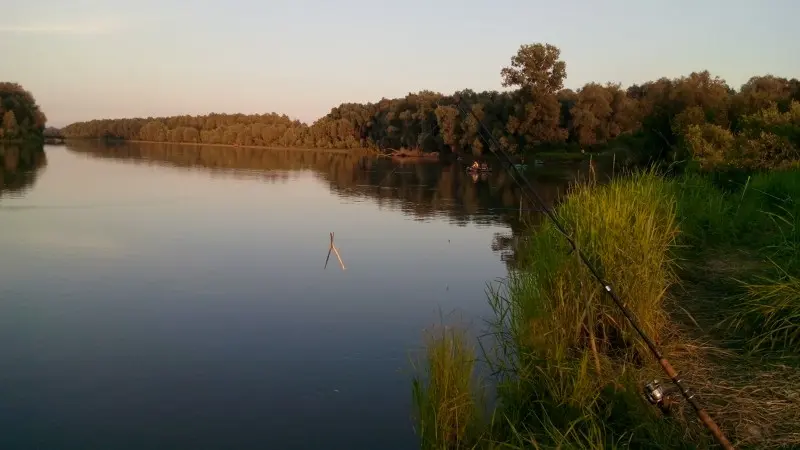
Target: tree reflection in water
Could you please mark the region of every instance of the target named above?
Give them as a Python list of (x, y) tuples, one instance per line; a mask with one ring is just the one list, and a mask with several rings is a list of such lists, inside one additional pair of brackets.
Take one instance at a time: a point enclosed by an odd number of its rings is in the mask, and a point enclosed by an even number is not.
[(35, 183), (38, 175), (47, 163), (46, 155), (42, 146), (32, 146), (4, 145), (0, 144), (0, 160), (2, 164), (0, 168), (0, 197), (15, 197), (24, 195)]
[[(498, 168), (490, 173), (468, 174), (461, 164), (402, 159), (378, 158), (364, 154), (342, 151), (287, 149), (273, 149), (157, 143), (106, 143), (98, 141), (72, 141), (67, 144), (68, 150), (95, 158), (106, 158), (140, 164), (149, 164), (215, 172), (229, 176), (257, 179), (272, 183), (285, 183), (304, 171), (311, 172), (318, 179), (327, 184), (332, 192), (345, 199), (369, 199), (382, 208), (400, 211), (419, 220), (445, 219), (460, 226), (469, 224), (509, 226), (511, 232), (506, 235), (497, 235), (491, 245), (492, 250), (499, 253), (502, 260), (513, 263), (513, 249), (523, 229), (540, 223), (542, 216), (530, 205), (523, 205), (520, 213), (520, 191), (508, 174)], [(585, 165), (574, 164), (539, 167), (527, 175), (548, 205), (554, 204), (570, 183), (586, 173)]]

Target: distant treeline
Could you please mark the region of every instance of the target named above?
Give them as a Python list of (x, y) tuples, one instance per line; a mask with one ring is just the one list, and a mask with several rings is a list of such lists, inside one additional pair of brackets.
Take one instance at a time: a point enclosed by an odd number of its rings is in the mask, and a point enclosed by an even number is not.
[(343, 149), (363, 147), (385, 149), (417, 149), (427, 152), (482, 154), (489, 146), (473, 117), (462, 112), (457, 106), (459, 100), (486, 124), (494, 137), (514, 152), (541, 149), (592, 150), (616, 144), (633, 150), (646, 160), (682, 157), (681, 152), (689, 152), (706, 161), (716, 161), (722, 153), (736, 154), (736, 162), (767, 159), (779, 156), (791, 159), (797, 148), (797, 106), (791, 102), (800, 100), (800, 81), (770, 75), (753, 77), (737, 91), (728, 86), (725, 81), (705, 71), (674, 79), (663, 78), (625, 89), (618, 84), (589, 83), (576, 91), (562, 88), (567, 69), (558, 48), (549, 44), (522, 45), (508, 67), (501, 69), (503, 86), (515, 89), (504, 92), (477, 92), (466, 90), (447, 95), (426, 91), (366, 104), (346, 103), (332, 109), (330, 113), (310, 125), (275, 113), (259, 115), (229, 114), (96, 120), (71, 124), (62, 131), (68, 138), (114, 138), (145, 141)]
[(6, 82), (0, 82), (0, 141), (20, 141), (32, 139), (41, 139), (46, 119), (45, 115), (40, 110), (32, 94), (16, 83)]

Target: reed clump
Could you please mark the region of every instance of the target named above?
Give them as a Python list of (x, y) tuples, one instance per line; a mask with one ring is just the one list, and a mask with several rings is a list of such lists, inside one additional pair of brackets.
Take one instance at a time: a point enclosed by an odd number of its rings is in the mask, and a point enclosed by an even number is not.
[[(644, 172), (627, 179), (617, 179), (604, 186), (580, 185), (573, 188), (565, 201), (557, 210), (557, 215), (575, 241), (578, 249), (584, 253), (605, 280), (613, 280), (613, 288), (635, 314), (645, 332), (658, 341), (665, 321), (663, 305), (666, 291), (675, 280), (670, 253), (678, 232), (675, 216), (675, 201), (668, 186), (654, 172)], [(518, 318), (527, 324), (523, 331), (529, 344), (549, 359), (560, 359), (585, 349), (591, 350), (593, 360), (607, 355), (627, 358), (631, 361), (642, 361), (648, 358), (648, 351), (631, 329), (620, 310), (603, 291), (603, 287), (583, 264), (554, 225), (548, 221), (522, 251), (528, 254), (529, 266), (512, 282), (513, 307), (519, 309)]]
[(473, 447), (479, 440), (477, 435), (480, 431), (480, 393), (475, 371), (476, 356), (473, 342), (462, 327), (440, 326), (426, 332), (425, 341), (425, 355), (418, 374), (413, 381), (413, 400), (415, 412), (415, 421), (422, 448), (433, 450), (461, 449)]
[[(529, 439), (541, 446), (563, 448), (610, 448), (630, 445), (657, 448), (675, 448), (678, 428), (659, 419), (640, 397), (640, 383), (653, 371), (649, 352), (620, 311), (603, 291), (603, 287), (583, 264), (553, 223), (545, 222), (518, 251), (523, 262), (520, 270), (510, 275), (503, 288), (492, 291), (490, 299), (497, 319), (493, 325), (493, 335), (500, 351), (488, 359), (495, 363), (495, 373), (504, 373), (504, 381), (499, 391), (505, 414), (516, 424), (523, 424)], [(661, 341), (666, 321), (665, 296), (675, 279), (670, 250), (677, 236), (676, 205), (671, 186), (653, 171), (646, 171), (599, 186), (592, 183), (574, 186), (556, 212), (558, 219), (604, 280), (613, 280), (613, 287), (637, 318), (642, 329), (657, 341)]]

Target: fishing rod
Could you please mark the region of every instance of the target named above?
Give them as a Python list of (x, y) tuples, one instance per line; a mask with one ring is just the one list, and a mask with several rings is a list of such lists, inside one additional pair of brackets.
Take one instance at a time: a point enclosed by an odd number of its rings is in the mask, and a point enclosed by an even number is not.
[[(708, 429), (720, 446), (727, 450), (733, 450), (734, 448), (719, 427), (684, 384), (678, 374), (653, 341), (640, 326), (632, 311), (625, 305), (610, 285), (600, 274), (583, 253), (555, 215), (552, 209), (545, 203), (536, 190), (524, 175), (515, 165), (509, 155), (483, 122), (471, 109), (462, 107), (460, 95), (455, 98), (458, 109), (465, 115), (471, 115), (485, 135), (484, 137), (490, 145), (490, 149), (494, 147), (493, 153), (501, 155), (504, 159), (505, 167), (511, 177), (520, 187), (523, 195), (534, 201), (545, 215), (551, 220), (559, 233), (563, 235), (582, 263), (602, 286), (603, 290), (612, 300), (647, 346), (659, 363), (664, 372), (678, 389), (685, 400), (689, 402), (704, 426)], [(648, 395), (649, 399), (661, 399), (660, 392), (655, 395)]]

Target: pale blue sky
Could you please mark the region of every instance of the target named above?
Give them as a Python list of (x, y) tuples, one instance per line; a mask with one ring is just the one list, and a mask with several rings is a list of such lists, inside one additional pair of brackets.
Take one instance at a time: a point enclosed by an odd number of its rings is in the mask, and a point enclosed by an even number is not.
[(409, 0), (385, 2), (374, 0), (198, 0), (194, 1), (160, 0), (12, 0), (3, 5), (0, 21), (0, 79), (18, 82), (33, 93), (54, 126), (95, 118), (228, 112), (278, 112), (307, 121), (315, 120), (341, 102), (367, 102), (426, 89), (449, 93), (459, 89), (501, 89), (499, 72), (522, 43), (548, 42), (560, 47), (567, 66), (567, 87), (577, 88), (588, 81), (632, 83), (708, 69), (737, 88), (752, 75), (769, 73), (800, 78), (800, 0), (732, 0), (610, 1), (582, 0), (543, 1), (531, 0)]

